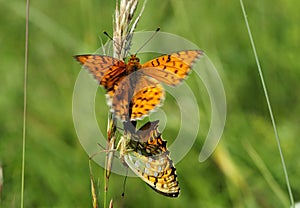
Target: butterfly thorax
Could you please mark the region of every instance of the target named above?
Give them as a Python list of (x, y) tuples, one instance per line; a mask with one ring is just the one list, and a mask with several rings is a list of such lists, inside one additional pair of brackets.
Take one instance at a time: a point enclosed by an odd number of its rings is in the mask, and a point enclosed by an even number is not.
[(129, 60), (127, 64), (126, 70), (127, 74), (129, 74), (140, 69), (141, 67), (140, 60), (137, 56), (136, 58), (136, 55), (131, 55)]

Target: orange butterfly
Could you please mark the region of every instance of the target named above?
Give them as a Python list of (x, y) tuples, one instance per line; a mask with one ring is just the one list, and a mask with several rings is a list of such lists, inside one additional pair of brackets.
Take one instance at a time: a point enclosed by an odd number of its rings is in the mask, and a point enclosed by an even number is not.
[(162, 136), (158, 129), (159, 120), (151, 122), (149, 121), (138, 130), (134, 132), (128, 131), (125, 128), (128, 134), (121, 139), (122, 143), (120, 151), (120, 156), (123, 163), (127, 166), (138, 176), (149, 185), (152, 189), (161, 194), (170, 197), (178, 197), (180, 190), (179, 183), (177, 179), (176, 169), (170, 157), (170, 153), (167, 148), (166, 144), (167, 142), (162, 139)]
[(164, 98), (164, 90), (160, 83), (161, 82), (171, 86), (175, 86), (182, 82), (189, 73), (194, 62), (203, 55), (203, 51), (199, 50), (185, 50), (166, 55), (164, 55), (149, 61), (144, 64), (140, 64), (139, 58), (132, 54), (127, 64), (121, 60), (108, 56), (94, 54), (84, 55), (78, 55), (74, 57), (81, 65), (94, 75), (95, 79), (107, 90), (108, 104), (111, 105), (111, 111), (115, 114), (113, 115), (123, 121), (125, 121), (141, 119), (159, 106), (160, 106)]

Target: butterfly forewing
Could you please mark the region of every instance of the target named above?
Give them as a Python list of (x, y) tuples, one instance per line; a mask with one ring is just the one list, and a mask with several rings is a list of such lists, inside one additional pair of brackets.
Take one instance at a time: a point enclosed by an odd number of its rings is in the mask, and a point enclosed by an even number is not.
[(200, 50), (187, 50), (185, 51), (181, 51), (167, 55), (162, 56), (149, 61), (142, 65), (141, 72), (148, 76), (152, 77), (159, 81), (171, 86), (175, 86), (182, 82), (190, 72), (191, 68), (195, 61), (203, 55), (203, 52)]
[(99, 85), (100, 84), (107, 90), (109, 94), (113, 95), (114, 90), (115, 91), (116, 85), (124, 75), (123, 75), (126, 69), (126, 64), (122, 61), (109, 56), (97, 55), (76, 55), (78, 56), (74, 56), (77, 61), (94, 76), (95, 79), (99, 81)]

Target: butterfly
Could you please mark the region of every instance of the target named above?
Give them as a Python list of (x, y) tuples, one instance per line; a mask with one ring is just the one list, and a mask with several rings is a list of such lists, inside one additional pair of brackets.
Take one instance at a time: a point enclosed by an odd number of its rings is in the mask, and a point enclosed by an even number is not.
[(178, 197), (180, 188), (177, 179), (176, 170), (170, 157), (170, 152), (167, 150), (166, 143), (161, 137), (161, 135), (158, 131), (158, 125), (159, 121), (152, 122), (148, 122), (138, 130), (135, 132), (128, 132), (128, 134), (122, 138), (123, 140), (123, 145), (121, 145), (120, 155), (125, 165), (129, 167), (132, 171), (144, 181), (153, 189), (157, 192), (163, 195), (170, 197)]
[(122, 121), (139, 120), (161, 105), (164, 99), (165, 93), (161, 83), (164, 83), (170, 86), (175, 86), (181, 83), (186, 78), (190, 71), (193, 64), (203, 55), (203, 51), (199, 50), (185, 50), (166, 55), (164, 55), (149, 61), (141, 65), (139, 58), (135, 55), (130, 56), (128, 63), (118, 59), (108, 56), (95, 54), (81, 55), (73, 56), (77, 61), (94, 76), (95, 79), (105, 88), (108, 102), (115, 117)]

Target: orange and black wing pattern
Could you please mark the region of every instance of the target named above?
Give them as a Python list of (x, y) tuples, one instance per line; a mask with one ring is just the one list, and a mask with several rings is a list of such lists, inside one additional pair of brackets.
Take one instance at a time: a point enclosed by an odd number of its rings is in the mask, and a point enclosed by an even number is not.
[(161, 135), (158, 131), (158, 120), (153, 122), (149, 122), (147, 123), (135, 133), (131, 135), (131, 139), (127, 141), (126, 152), (123, 156), (126, 164), (130, 169), (144, 181), (153, 189), (157, 192), (163, 195), (170, 197), (178, 197), (180, 189), (179, 184), (177, 180), (176, 168), (174, 166), (173, 162), (170, 158), (170, 154), (166, 146), (166, 142), (161, 137)]
[(171, 86), (175, 86), (181, 83), (186, 77), (189, 73), (194, 63), (203, 55), (203, 51), (199, 50), (185, 50), (166, 55), (164, 55), (149, 61), (142, 65), (141, 72), (148, 76), (149, 76), (159, 81)]
[(99, 83), (101, 85), (106, 89), (109, 96), (113, 96), (116, 89), (117, 89), (117, 85), (124, 76), (126, 69), (126, 64), (122, 61), (118, 59), (109, 56), (99, 55), (94, 54), (96, 55), (88, 54), (90, 55), (78, 55), (73, 57), (86, 69), (90, 72)]

